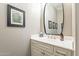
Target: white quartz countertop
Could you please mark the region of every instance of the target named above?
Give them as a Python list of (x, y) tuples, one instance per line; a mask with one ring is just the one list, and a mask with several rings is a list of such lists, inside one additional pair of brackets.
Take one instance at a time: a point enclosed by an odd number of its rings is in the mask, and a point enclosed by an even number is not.
[(64, 36), (64, 41), (62, 41), (59, 39), (51, 39), (46, 36), (42, 37), (39, 37), (39, 35), (31, 35), (31, 39), (34, 40), (42, 42), (53, 45), (67, 49), (75, 51), (74, 50), (74, 42), (73, 37), (69, 36)]

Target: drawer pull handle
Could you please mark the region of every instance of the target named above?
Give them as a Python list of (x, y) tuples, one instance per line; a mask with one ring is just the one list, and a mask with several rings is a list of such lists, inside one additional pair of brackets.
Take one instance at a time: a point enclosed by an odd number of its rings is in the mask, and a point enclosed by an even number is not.
[(66, 56), (66, 54), (59, 52), (61, 51), (56, 51), (56, 53)]

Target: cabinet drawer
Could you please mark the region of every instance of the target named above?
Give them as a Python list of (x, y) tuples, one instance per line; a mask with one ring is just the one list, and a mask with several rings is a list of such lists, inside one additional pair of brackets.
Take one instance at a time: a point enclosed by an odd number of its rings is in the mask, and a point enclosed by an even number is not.
[(71, 56), (71, 52), (72, 51), (68, 50), (58, 47), (54, 47), (54, 55), (57, 56)]
[(32, 44), (36, 44), (42, 47), (46, 48), (50, 48), (51, 45), (50, 45), (46, 43), (33, 40), (31, 40), (31, 41)]
[(53, 49), (52, 51), (51, 46), (52, 48), (54, 47), (50, 45), (45, 43), (32, 40), (31, 42), (31, 46), (35, 46), (35, 47), (46, 51), (50, 53), (53, 53)]
[(51, 56), (54, 55), (46, 51), (35, 47), (36, 46), (31, 46), (32, 50), (31, 48), (31, 55), (34, 56)]

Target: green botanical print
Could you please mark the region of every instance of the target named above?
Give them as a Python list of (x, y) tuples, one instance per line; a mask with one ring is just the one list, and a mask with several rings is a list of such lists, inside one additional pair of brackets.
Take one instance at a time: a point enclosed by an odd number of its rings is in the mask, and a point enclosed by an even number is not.
[(12, 17), (13, 22), (20, 23), (21, 23), (21, 17), (18, 13), (14, 13), (13, 12)]

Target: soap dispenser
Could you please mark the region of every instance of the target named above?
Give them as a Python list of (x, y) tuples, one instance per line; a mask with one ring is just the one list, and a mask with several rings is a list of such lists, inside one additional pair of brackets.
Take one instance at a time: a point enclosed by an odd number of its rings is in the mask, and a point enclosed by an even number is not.
[(43, 32), (40, 32), (39, 36), (42, 37), (43, 37)]

